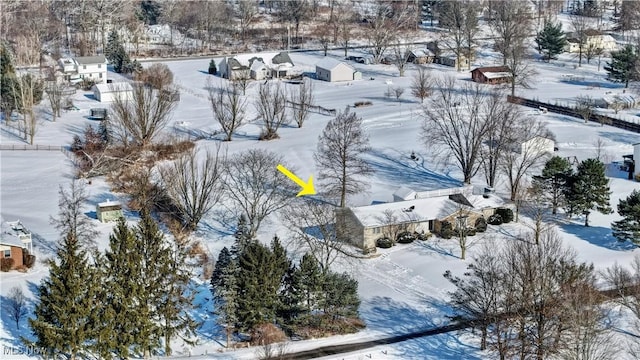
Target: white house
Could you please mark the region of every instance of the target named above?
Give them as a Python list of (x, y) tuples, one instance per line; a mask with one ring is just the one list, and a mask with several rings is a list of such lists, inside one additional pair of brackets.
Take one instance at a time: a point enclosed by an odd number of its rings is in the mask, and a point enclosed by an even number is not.
[[(636, 143), (632, 145), (634, 150), (633, 153), (633, 157), (634, 163), (640, 159), (640, 143)], [(634, 165), (634, 179), (638, 180), (640, 177), (640, 165), (636, 165), (635, 167)]]
[(73, 83), (80, 82), (84, 79), (88, 79), (92, 80), (97, 84), (107, 84), (107, 61), (105, 57), (101, 55), (102, 56), (93, 56), (69, 58), (61, 58), (59, 61), (59, 65), (65, 79)]
[[(244, 77), (257, 79), (252, 76), (265, 76), (262, 78), (282, 78), (290, 76), (293, 74), (294, 63), (286, 52), (279, 53), (242, 54), (234, 57), (225, 57), (220, 63), (218, 67), (218, 71), (221, 77), (228, 79), (236, 79)], [(257, 60), (263, 64), (266, 69), (262, 69), (262, 65), (257, 64), (254, 72), (251, 71), (252, 67)]]
[(316, 78), (320, 80), (331, 82), (346, 81), (359, 80), (362, 78), (362, 74), (350, 65), (329, 57), (326, 57), (316, 64)]
[[(596, 30), (591, 30), (585, 31), (585, 39), (582, 48), (584, 53), (589, 49), (600, 49), (604, 52), (616, 51), (618, 47), (615, 39), (610, 35), (602, 33)], [(571, 33), (567, 38), (567, 43), (564, 50), (571, 53), (578, 53), (580, 49), (580, 44), (578, 39)]]
[(493, 196), (486, 197), (472, 194), (466, 195), (457, 193), (446, 196), (439, 196), (350, 208), (344, 208), (336, 210), (336, 228), (338, 240), (347, 241), (367, 252), (374, 252), (376, 247), (376, 240), (387, 235), (391, 227), (399, 231), (406, 231), (422, 233), (429, 233), (438, 232), (443, 221), (454, 221), (457, 214), (464, 210), (466, 226), (473, 226), (477, 218), (491, 216), (502, 203), (499, 197)]
[(133, 98), (133, 88), (130, 83), (126, 82), (120, 82), (122, 83), (98, 84), (94, 85), (93, 90), (94, 98), (101, 102), (109, 102), (114, 101), (115, 97), (119, 96), (125, 99), (129, 100)]
[(270, 72), (268, 67), (262, 61), (258, 60), (254, 60), (251, 65), (250, 70), (250, 78), (257, 80), (263, 80), (268, 78)]
[(554, 140), (540, 136), (537, 136), (525, 141), (520, 144), (520, 154), (548, 153), (552, 154), (555, 149), (555, 144)]

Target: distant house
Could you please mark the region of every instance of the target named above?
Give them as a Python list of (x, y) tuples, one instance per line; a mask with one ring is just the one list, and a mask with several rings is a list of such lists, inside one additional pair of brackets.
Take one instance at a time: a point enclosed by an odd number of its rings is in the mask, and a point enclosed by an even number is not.
[[(385, 235), (392, 226), (404, 231), (424, 233), (431, 233), (438, 232), (443, 221), (450, 221), (463, 213), (468, 226), (473, 226), (477, 218), (490, 216), (501, 203), (498, 197), (486, 197), (477, 195), (457, 193), (445, 196), (439, 196), (350, 208), (344, 208), (336, 210), (336, 226), (338, 239), (349, 242), (367, 252), (374, 252), (376, 247), (376, 241)], [(455, 227), (458, 222), (451, 222)]]
[(546, 153), (553, 154), (555, 147), (555, 143), (553, 139), (546, 138), (541, 136), (536, 136), (521, 143), (518, 150), (520, 154), (535, 154)]
[(512, 77), (510, 70), (507, 66), (494, 66), (490, 67), (479, 67), (471, 71), (472, 79), (474, 82), (488, 84), (497, 84), (509, 82), (511, 81)]
[(331, 82), (359, 80), (362, 78), (362, 74), (350, 65), (348, 64), (329, 57), (325, 57), (316, 64), (316, 78), (320, 80)]
[(435, 54), (431, 50), (427, 49), (414, 49), (409, 51), (407, 58), (407, 62), (411, 63), (420, 64), (424, 64), (433, 63), (435, 59)]
[(74, 83), (80, 82), (85, 79), (94, 81), (97, 84), (107, 84), (107, 61), (105, 57), (101, 55), (102, 56), (93, 56), (69, 58), (61, 58), (59, 61), (59, 66), (65, 80)]
[(124, 217), (122, 206), (119, 202), (108, 201), (100, 203), (96, 206), (96, 212), (98, 220), (104, 223), (113, 221), (117, 221), (119, 219)]
[(32, 237), (30, 232), (25, 228), (19, 220), (17, 221), (2, 223), (2, 231), (0, 239), (0, 250), (2, 255), (2, 259), (13, 259), (13, 264), (11, 269), (14, 269), (23, 266), (27, 260), (27, 257), (33, 253)]
[[(291, 76), (294, 65), (288, 53), (284, 52), (278, 53), (248, 54), (238, 55), (234, 57), (225, 57), (220, 63), (218, 67), (220, 76), (227, 79), (232, 80), (242, 78), (252, 78), (258, 80), (266, 78), (285, 78)], [(263, 65), (257, 64), (252, 72), (253, 65), (257, 61)]]
[[(584, 32), (584, 42), (582, 48), (584, 53), (588, 49), (600, 49), (604, 52), (616, 51), (618, 47), (616, 40), (610, 35), (604, 33), (598, 30), (593, 29), (589, 29)], [(580, 42), (578, 36), (574, 33), (567, 34), (567, 45), (565, 45), (565, 52), (578, 53), (580, 50)]]
[[(443, 65), (458, 68), (469, 68), (470, 61), (465, 55), (460, 55), (459, 60), (457, 55), (451, 52), (446, 52), (441, 54), (435, 58), (435, 63)], [(459, 61), (459, 66), (457, 65)]]
[(133, 88), (131, 84), (127, 82), (122, 82), (118, 83), (102, 84), (97, 84), (92, 88), (95, 99), (101, 102), (110, 102), (114, 101), (116, 97), (129, 100), (133, 98)]

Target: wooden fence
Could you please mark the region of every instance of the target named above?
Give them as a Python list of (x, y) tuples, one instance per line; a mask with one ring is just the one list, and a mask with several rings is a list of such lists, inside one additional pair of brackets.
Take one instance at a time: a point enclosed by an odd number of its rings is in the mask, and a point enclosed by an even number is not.
[[(576, 110), (572, 108), (551, 104), (514, 96), (507, 96), (507, 101), (511, 103), (538, 109), (543, 108), (550, 112), (569, 116), (577, 118), (584, 119), (582, 115)], [(640, 133), (640, 124), (630, 122), (600, 114), (592, 113), (588, 121), (598, 122), (597, 123), (610, 125), (615, 127), (634, 132)]]
[(70, 156), (71, 152), (67, 146), (51, 145), (41, 145), (35, 144), (37, 145), (21, 144), (12, 144), (10, 145), (6, 144), (2, 144), (0, 147), (0, 151), (59, 151), (66, 155), (66, 156)]

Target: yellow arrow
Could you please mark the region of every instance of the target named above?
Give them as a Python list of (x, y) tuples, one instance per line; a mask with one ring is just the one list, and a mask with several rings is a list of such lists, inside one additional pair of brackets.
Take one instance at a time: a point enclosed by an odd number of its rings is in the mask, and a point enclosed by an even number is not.
[(315, 195), (316, 193), (315, 189), (314, 189), (312, 176), (310, 176), (308, 182), (305, 182), (283, 166), (282, 164), (277, 165), (277, 169), (303, 189), (297, 194), (297, 197), (305, 195)]

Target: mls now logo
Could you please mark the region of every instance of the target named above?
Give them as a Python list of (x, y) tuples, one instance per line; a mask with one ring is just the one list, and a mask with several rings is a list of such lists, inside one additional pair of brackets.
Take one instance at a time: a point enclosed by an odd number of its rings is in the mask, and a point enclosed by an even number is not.
[(30, 346), (25, 347), (23, 346), (19, 347), (7, 346), (3, 346), (3, 355), (8, 355), (6, 356), (13, 355), (37, 355), (41, 354), (41, 352), (38, 348)]

